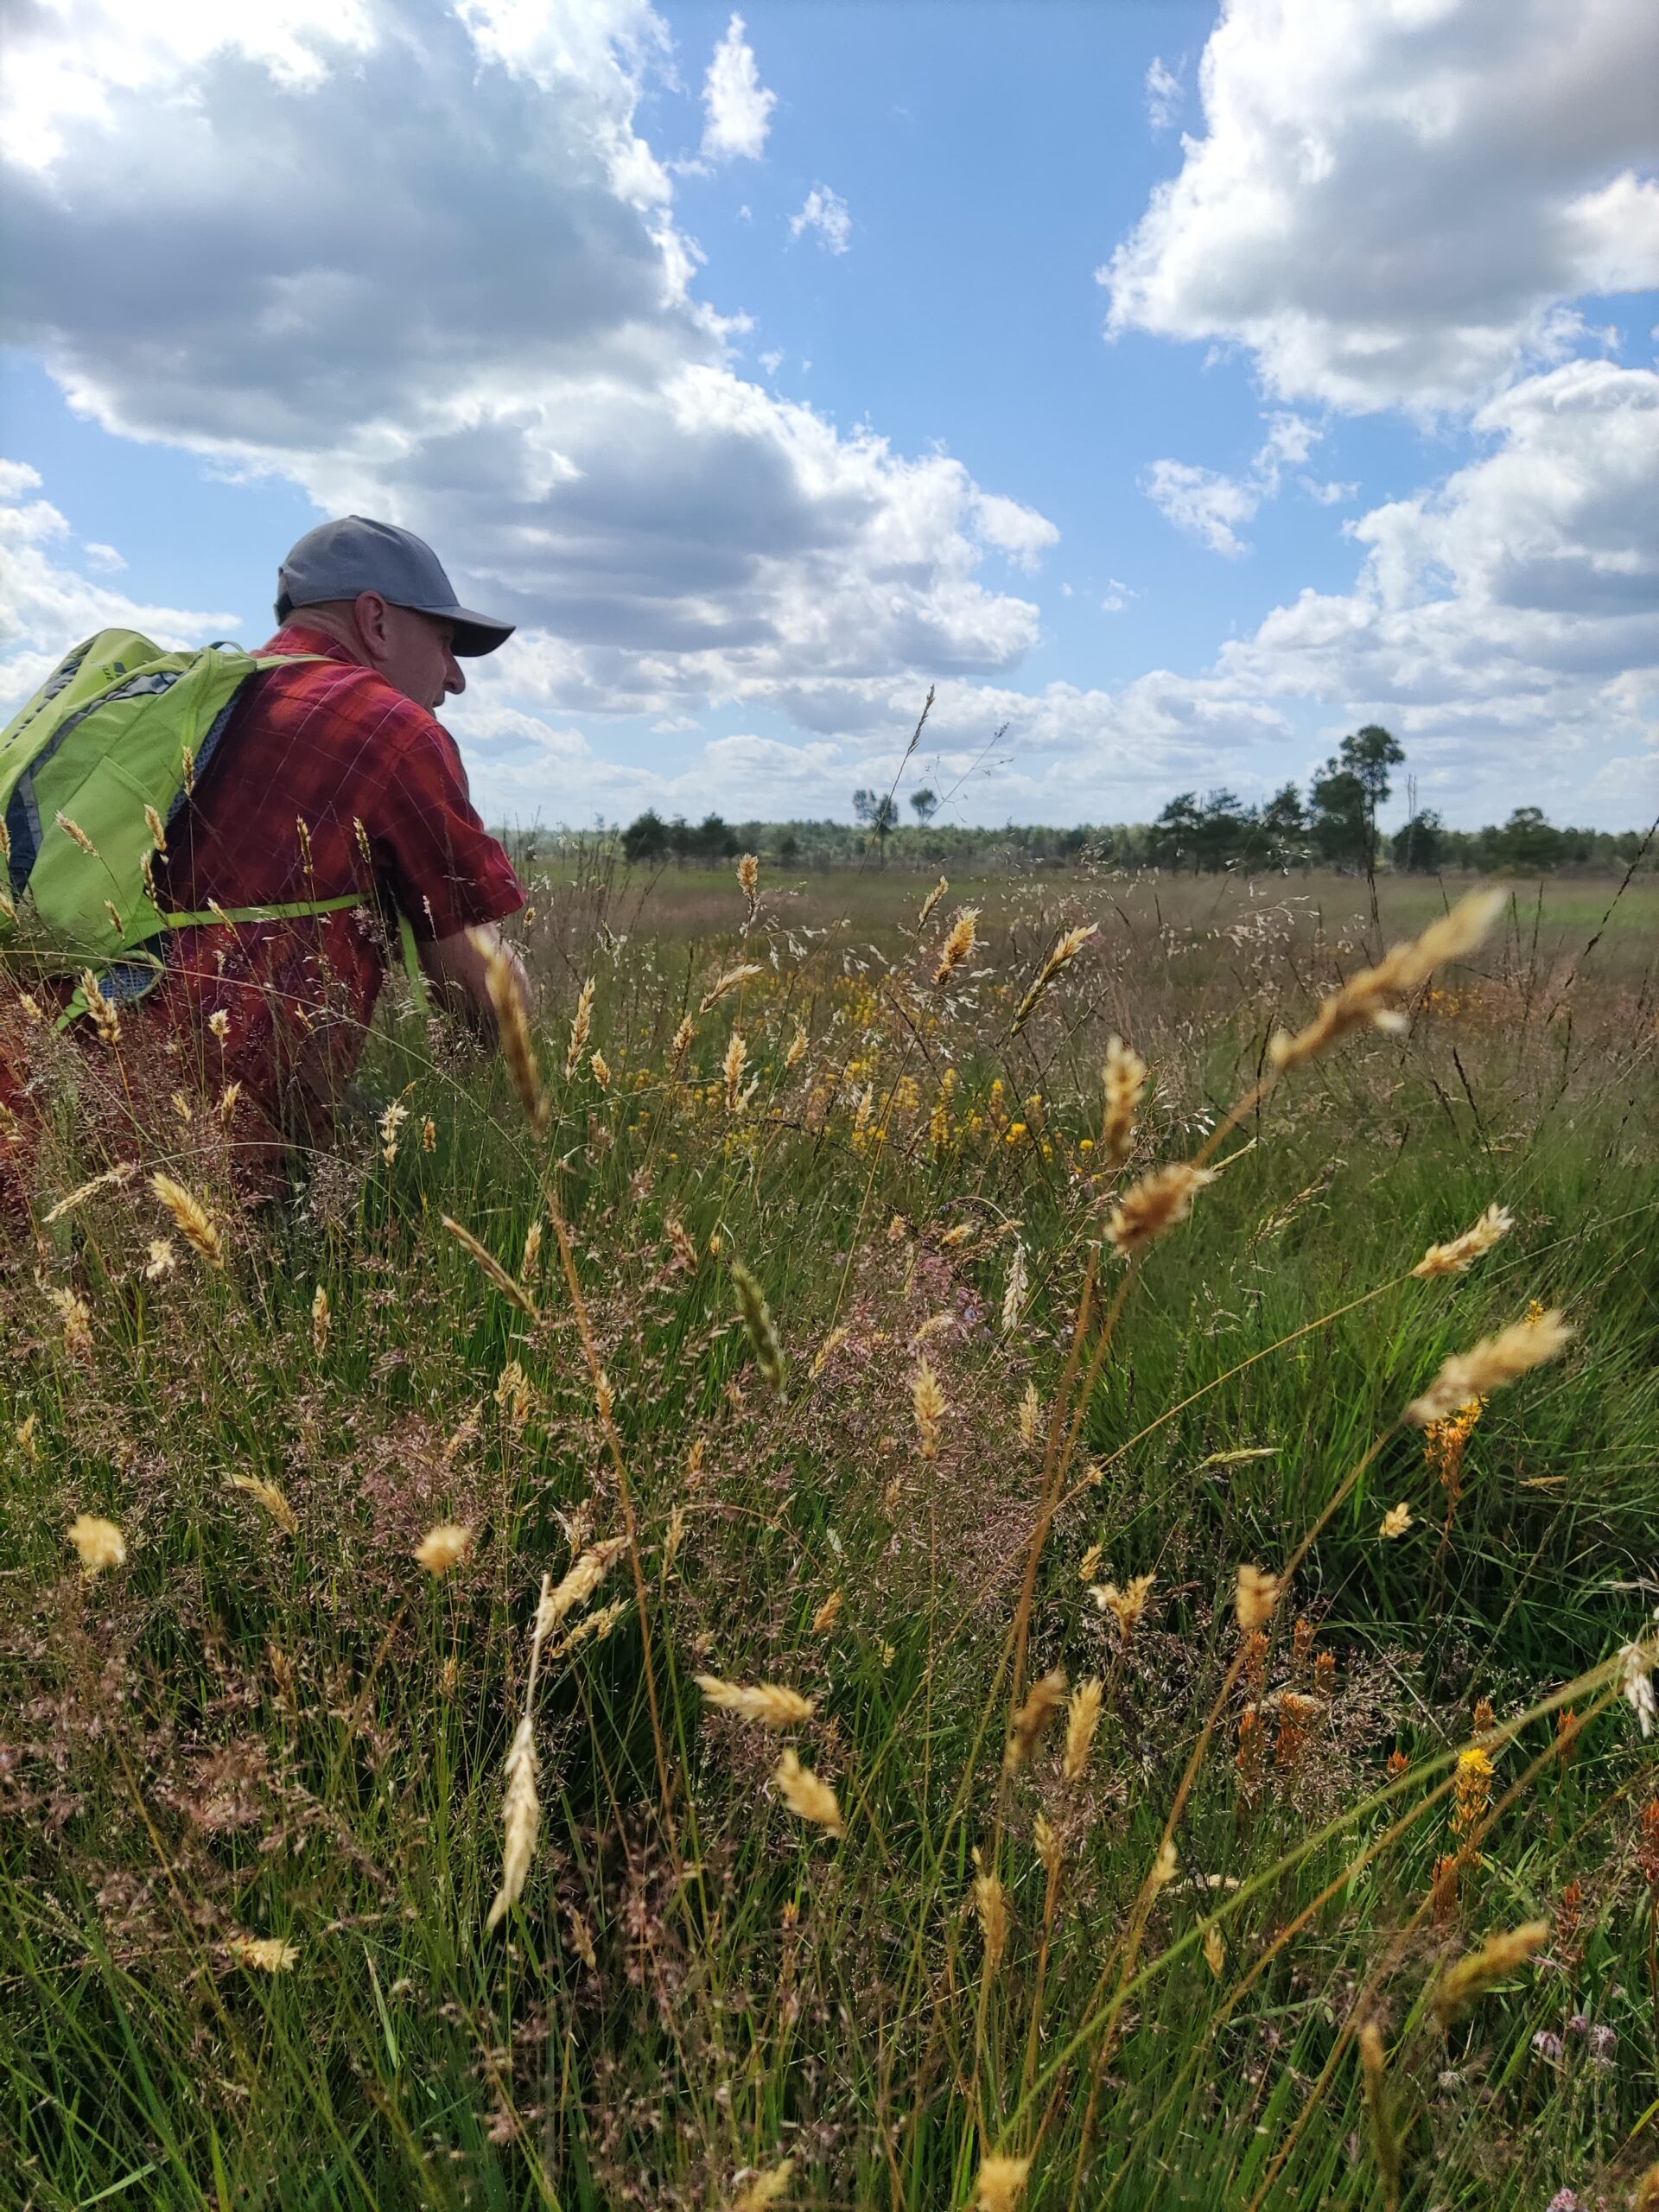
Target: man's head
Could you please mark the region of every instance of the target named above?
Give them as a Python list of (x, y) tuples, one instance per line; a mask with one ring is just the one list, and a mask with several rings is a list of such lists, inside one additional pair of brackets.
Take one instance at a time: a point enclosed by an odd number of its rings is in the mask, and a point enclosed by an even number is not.
[(337, 639), (407, 696), (429, 708), (465, 688), (456, 658), (489, 653), (511, 636), (513, 626), (463, 608), (433, 550), (410, 531), (354, 515), (321, 524), (296, 543), (280, 569), (276, 612), (279, 624), (296, 615)]

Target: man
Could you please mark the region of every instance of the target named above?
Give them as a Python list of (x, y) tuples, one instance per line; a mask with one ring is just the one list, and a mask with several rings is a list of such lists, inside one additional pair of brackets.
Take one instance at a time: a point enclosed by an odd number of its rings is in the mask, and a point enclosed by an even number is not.
[(128, 1018), (165, 1029), (174, 1057), (194, 1055), (209, 1085), (238, 1084), (238, 1145), (289, 1146), (324, 1138), (355, 1064), (405, 922), (437, 995), (486, 1034), (494, 1028), (484, 970), (496, 923), (524, 906), (524, 892), (505, 853), (474, 810), (459, 752), (433, 711), (466, 687), (460, 661), (495, 651), (514, 626), (463, 608), (434, 552), (410, 531), (354, 516), (321, 524), (298, 541), (279, 570), (276, 632), (261, 652), (296, 657), (294, 664), (257, 676), (241, 696), (162, 862), (161, 898), (175, 912), (359, 899), (317, 916), (209, 925), (176, 933), (166, 979)]

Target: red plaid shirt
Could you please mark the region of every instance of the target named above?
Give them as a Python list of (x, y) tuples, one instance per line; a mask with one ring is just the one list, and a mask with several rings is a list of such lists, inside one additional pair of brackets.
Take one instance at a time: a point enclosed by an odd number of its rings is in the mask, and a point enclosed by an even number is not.
[(158, 887), (163, 905), (182, 912), (321, 900), (358, 893), (360, 903), (320, 916), (181, 930), (168, 945), (169, 976), (134, 1010), (168, 1027), (212, 1083), (241, 1081), (249, 1107), (288, 1139), (322, 1133), (331, 1100), (354, 1067), (397, 943), (399, 912), (424, 942), (502, 918), (524, 905), (524, 893), (506, 855), (474, 812), (456, 745), (430, 712), (400, 694), (329, 637), (291, 620), (261, 651), (325, 657), (252, 678), (175, 830)]

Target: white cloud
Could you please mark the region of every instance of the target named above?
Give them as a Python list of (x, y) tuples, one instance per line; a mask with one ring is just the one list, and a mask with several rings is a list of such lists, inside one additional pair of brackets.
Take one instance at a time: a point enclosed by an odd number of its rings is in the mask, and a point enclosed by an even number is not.
[(1180, 174), (1156, 188), (1141, 223), (1098, 274), (1111, 296), (1108, 329), (1243, 344), (1276, 395), (1363, 410), (1402, 405), (1423, 413), (1472, 404), (1522, 369), (1560, 358), (1581, 334), (1580, 321), (1564, 302), (1659, 283), (1659, 160), (1653, 86), (1659, 81), (1659, 7), (1635, 0), (1328, 0), (1314, 10), (1275, 0), (1227, 0), (1200, 67), (1205, 134), (1185, 140)]
[(1172, 69), (1160, 56), (1154, 56), (1145, 75), (1145, 97), (1149, 125), (1155, 133), (1169, 129), (1179, 113), (1184, 90), (1180, 68)]
[[(774, 673), (1005, 671), (1036, 640), (1038, 608), (976, 579), (988, 550), (1031, 561), (1052, 531), (1032, 510), (987, 493), (949, 455), (903, 456), (868, 429), (848, 431), (739, 376), (729, 347), (737, 328), (696, 296), (695, 251), (674, 225), (671, 181), (635, 127), (640, 92), (667, 52), (663, 25), (643, 0), (592, 0), (557, 12), (511, 0), (372, 0), (281, 16), (289, 44), (249, 45), (240, 10), (207, 15), (192, 0), (158, 0), (139, 17), (123, 0), (39, 0), (12, 39), (27, 80), (49, 87), (29, 165), (11, 168), (10, 341), (42, 358), (76, 408), (118, 435), (174, 443), (224, 467), (291, 479), (325, 512), (363, 511), (414, 526), (435, 544), (468, 597), (521, 623), (508, 657), (480, 673), (496, 697), (511, 671), (555, 723), (574, 714), (683, 714)], [(53, 115), (74, 118), (73, 156), (42, 136)]]
[(738, 158), (759, 159), (763, 154), (776, 95), (760, 84), (753, 51), (745, 40), (743, 18), (734, 12), (707, 71), (703, 95), (706, 119), (701, 149), (707, 159), (722, 162)]
[(836, 256), (847, 252), (850, 241), (851, 222), (846, 202), (830, 188), (819, 183), (813, 185), (801, 210), (788, 219), (791, 237), (797, 239), (810, 231), (815, 232), (826, 250)]
[(118, 573), (125, 569), (128, 565), (124, 558), (115, 547), (99, 541), (84, 541), (82, 548), (83, 556), (90, 567), (102, 573)]
[[(1143, 474), (1141, 488), (1173, 524), (1226, 557), (1237, 557), (1250, 550), (1238, 531), (1253, 518), (1264, 500), (1279, 496), (1285, 468), (1301, 465), (1322, 435), (1317, 427), (1293, 413), (1278, 413), (1268, 419), (1268, 435), (1243, 476), (1236, 477), (1172, 459), (1154, 460)], [(1344, 487), (1320, 486), (1313, 479), (1300, 480), (1321, 504), (1344, 495)]]

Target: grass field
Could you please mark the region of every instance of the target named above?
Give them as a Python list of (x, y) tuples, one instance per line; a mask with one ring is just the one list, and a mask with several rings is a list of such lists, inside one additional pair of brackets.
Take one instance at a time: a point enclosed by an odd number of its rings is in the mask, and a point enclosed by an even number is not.
[[(1659, 1765), (1639, 1724), (1659, 1591), (1658, 886), (1516, 886), (1481, 944), (1382, 1001), (1351, 979), (1440, 917), (1459, 887), (1351, 880), (1172, 880), (1058, 874), (947, 888), (895, 871), (760, 879), (754, 912), (732, 873), (622, 876), (601, 861), (535, 884), (524, 927), (539, 1072), (480, 1053), (396, 1005), (362, 1069), (372, 1094), (285, 1207), (245, 1206), (210, 1065), (178, 1108), (141, 1091), (113, 1135), (76, 1109), (75, 1052), (41, 1053), (54, 1099), (29, 1243), (4, 1267), (0, 2200), (34, 2208), (741, 2207), (1517, 2208), (1659, 2205)], [(1404, 1417), (1451, 1355), (1520, 1323), (1427, 1429)], [(1410, 1017), (1269, 1053), (1346, 982), (1345, 1007)], [(1463, 1267), (1412, 1272), (1496, 1205), (1513, 1224)], [(1037, 986), (1067, 929), (1098, 929)]]

